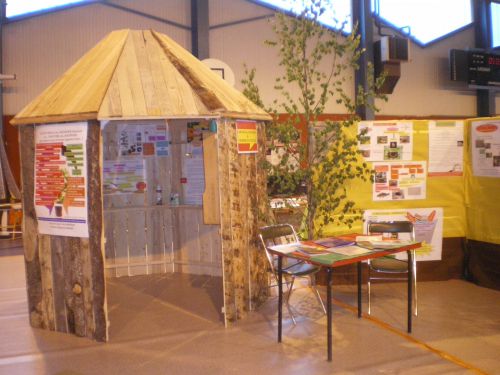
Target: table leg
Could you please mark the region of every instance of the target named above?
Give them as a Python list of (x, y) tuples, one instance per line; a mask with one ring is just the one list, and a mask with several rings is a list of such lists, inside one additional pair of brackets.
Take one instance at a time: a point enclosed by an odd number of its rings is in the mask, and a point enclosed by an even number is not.
[(326, 268), (327, 274), (327, 351), (328, 361), (331, 362), (332, 360), (332, 277), (333, 269), (329, 267)]
[(412, 303), (413, 299), (412, 292), (413, 268), (412, 263), (413, 265), (413, 252), (411, 251), (407, 251), (408, 257), (408, 290), (407, 294), (408, 298), (408, 307), (407, 305), (408, 313), (408, 325), (407, 329), (408, 333), (412, 333)]
[(358, 318), (361, 318), (362, 314), (362, 292), (361, 288), (362, 278), (362, 264), (361, 262), (357, 262), (357, 280), (358, 286), (357, 284), (358, 290)]
[(280, 343), (282, 340), (282, 314), (283, 294), (283, 288), (282, 281), (283, 277), (282, 266), (282, 256), (278, 256), (278, 342)]

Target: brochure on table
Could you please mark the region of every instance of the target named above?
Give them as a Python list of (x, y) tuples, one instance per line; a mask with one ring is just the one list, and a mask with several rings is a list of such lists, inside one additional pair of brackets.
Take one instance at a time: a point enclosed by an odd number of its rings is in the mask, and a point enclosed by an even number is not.
[(34, 194), (35, 210), (38, 222), (38, 231), (42, 234), (85, 238), (89, 236), (88, 225), (87, 200), (87, 159), (86, 155), (87, 123), (82, 122), (78, 123), (40, 125), (35, 127), (35, 154), (34, 177), (35, 183)]
[[(366, 234), (368, 230), (367, 226), (369, 222), (402, 221), (409, 221), (413, 223), (415, 231), (415, 240), (422, 243), (422, 247), (416, 251), (418, 261), (437, 260), (441, 260), (442, 248), (443, 226), (443, 208), (434, 207), (432, 208), (418, 208), (398, 209), (376, 210), (366, 210), (364, 214), (364, 230)], [(409, 234), (401, 233), (398, 239), (405, 240), (409, 240)], [(402, 254), (396, 254), (397, 259), (406, 259), (406, 255)]]

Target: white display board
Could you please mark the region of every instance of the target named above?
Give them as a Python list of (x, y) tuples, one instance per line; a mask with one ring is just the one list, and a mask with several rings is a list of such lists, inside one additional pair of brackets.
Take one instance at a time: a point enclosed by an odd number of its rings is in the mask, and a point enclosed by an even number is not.
[(426, 170), (426, 161), (406, 161), (404, 162), (381, 162), (373, 163), (373, 167), (375, 175), (373, 185), (373, 201), (388, 201), (403, 200), (426, 199), (426, 183), (427, 179)]
[(413, 156), (413, 126), (412, 122), (379, 122), (361, 121), (358, 126), (358, 133), (361, 137), (358, 147), (366, 161), (382, 161), (405, 160), (412, 160)]
[(463, 172), (464, 121), (446, 120), (441, 121), (430, 121), (428, 137), (429, 141), (429, 161), (428, 176), (462, 176)]
[(495, 177), (500, 177), (500, 120), (485, 120), (481, 121), (473, 121), (471, 124), (471, 144), (473, 176)]

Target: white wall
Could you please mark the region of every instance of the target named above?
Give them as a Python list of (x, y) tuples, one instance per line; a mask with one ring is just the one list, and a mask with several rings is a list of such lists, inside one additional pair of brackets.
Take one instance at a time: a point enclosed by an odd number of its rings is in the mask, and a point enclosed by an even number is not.
[[(92, 4), (10, 23), (4, 26), (3, 55), (4, 73), (15, 73), (19, 79), (12, 81), (4, 81), (4, 114), (15, 114), (36, 96), (109, 32), (119, 28), (153, 29), (167, 34), (189, 50), (191, 43), (190, 32), (164, 23), (99, 4)], [(448, 53), (451, 48), (462, 49), (473, 46), (474, 31), (470, 28), (425, 48), (411, 45), (411, 61), (401, 65), (402, 75), (387, 103), (380, 103), (381, 114), (412, 117), (419, 116), (453, 116), (474, 117), (476, 113), (476, 102), (475, 91), (457, 90), (457, 86), (448, 81)], [(262, 19), (230, 26), (212, 29), (210, 33), (210, 56), (227, 62), (236, 74), (236, 88), (242, 89), (240, 81), (243, 77), (243, 64), (257, 68), (257, 78), (264, 100), (269, 104), (276, 95), (272, 88), (278, 67), (276, 52), (263, 44), (265, 39), (272, 39), (273, 35), (269, 21)], [(114, 0), (115, 3), (185, 25), (190, 27), (190, 0)], [(272, 14), (272, 10), (244, 0), (210, 0), (210, 23), (212, 27), (226, 23)], [(344, 110), (333, 102), (327, 109), (332, 113), (340, 113)], [(496, 96), (497, 115), (500, 112), (500, 94)], [(348, 88), (352, 93), (352, 84)]]
[[(167, 34), (186, 48), (190, 48), (191, 42), (190, 31), (100, 4), (94, 4), (67, 9), (6, 24), (3, 30), (3, 71), (18, 76), (15, 81), (4, 81), (4, 115), (14, 115), (39, 94), (83, 55), (110, 32), (117, 29), (152, 29)], [(140, 11), (185, 25), (190, 27), (190, 2), (183, 0), (142, 0), (140, 1), (115, 1), (123, 6), (138, 8), (137, 3), (141, 4)]]

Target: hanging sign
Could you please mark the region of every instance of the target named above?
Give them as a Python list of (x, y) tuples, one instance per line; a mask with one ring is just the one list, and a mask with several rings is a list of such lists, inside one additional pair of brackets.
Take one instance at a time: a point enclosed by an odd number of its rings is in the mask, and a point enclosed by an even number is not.
[(85, 145), (87, 137), (87, 123), (64, 124), (42, 125), (35, 127), (35, 154), (34, 179), (35, 183), (34, 192), (35, 209), (38, 222), (39, 233), (44, 234), (74, 237), (89, 237), (88, 231), (87, 204), (87, 166)]
[(236, 122), (237, 136), (237, 145), (238, 153), (258, 153), (257, 132), (257, 125), (255, 121), (247, 121), (239, 120)]

